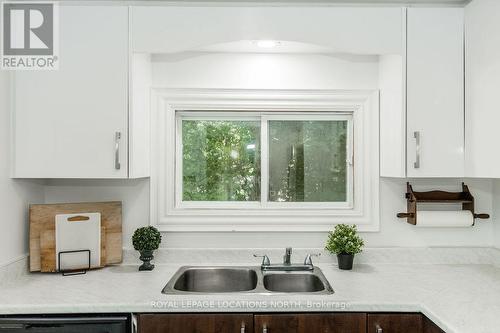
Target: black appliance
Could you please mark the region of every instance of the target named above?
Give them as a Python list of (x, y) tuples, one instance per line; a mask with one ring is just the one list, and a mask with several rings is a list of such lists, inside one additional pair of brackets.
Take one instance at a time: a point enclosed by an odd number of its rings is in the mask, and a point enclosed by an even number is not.
[(0, 316), (0, 333), (18, 333), (22, 332), (39, 333), (131, 333), (131, 319), (129, 314), (122, 315), (112, 314), (110, 315), (54, 315), (20, 316)]

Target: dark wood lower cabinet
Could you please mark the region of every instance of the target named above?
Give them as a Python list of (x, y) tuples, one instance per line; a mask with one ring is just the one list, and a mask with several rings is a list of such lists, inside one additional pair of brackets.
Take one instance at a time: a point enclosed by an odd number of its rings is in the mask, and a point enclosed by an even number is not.
[(304, 313), (234, 314), (203, 314), (138, 314), (138, 333), (445, 333), (422, 314), (390, 313)]
[(255, 329), (255, 333), (366, 333), (366, 314), (362, 313), (336, 313), (334, 314), (270, 314), (262, 315), (256, 314), (254, 317)]
[(138, 316), (138, 333), (253, 333), (254, 329), (253, 324), (253, 314), (142, 314)]
[(423, 333), (423, 323), (421, 314), (396, 314), (392, 313), (388, 314), (380, 314), (368, 314), (368, 333)]
[(427, 317), (423, 316), (423, 325), (424, 327), (423, 332), (426, 333), (444, 333), (446, 332), (441, 329), (429, 319)]

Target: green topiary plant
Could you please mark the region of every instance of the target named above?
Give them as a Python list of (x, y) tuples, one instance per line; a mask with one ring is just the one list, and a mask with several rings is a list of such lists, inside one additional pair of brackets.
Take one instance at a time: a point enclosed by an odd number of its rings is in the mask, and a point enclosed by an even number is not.
[(146, 227), (138, 228), (134, 233), (132, 239), (134, 249), (141, 252), (146, 251), (153, 251), (159, 248), (162, 238), (160, 233), (155, 227), (150, 226)]
[(353, 255), (361, 252), (364, 245), (363, 239), (357, 235), (357, 230), (355, 225), (340, 224), (335, 227), (334, 231), (329, 233), (329, 236), (326, 244), (325, 249), (331, 253), (338, 254), (346, 254)]

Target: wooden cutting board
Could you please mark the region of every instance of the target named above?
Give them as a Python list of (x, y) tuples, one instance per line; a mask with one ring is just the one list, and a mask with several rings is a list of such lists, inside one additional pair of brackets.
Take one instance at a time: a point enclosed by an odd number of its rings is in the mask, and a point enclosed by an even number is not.
[[(41, 237), (44, 232), (44, 244), (54, 239), (54, 254), (55, 252), (55, 216), (58, 214), (69, 214), (93, 212), (99, 212), (101, 215), (101, 226), (105, 228), (105, 260), (106, 264), (116, 264), (122, 262), (122, 203), (115, 200), (115, 202), (73, 203), (57, 204), (40, 204), (30, 205), (30, 271), (42, 271)], [(47, 262), (46, 271), (53, 271), (49, 267), (55, 267), (55, 253), (54, 256), (54, 266)], [(51, 248), (52, 244), (45, 244), (44, 251)], [(50, 258), (49, 254), (46, 258)]]

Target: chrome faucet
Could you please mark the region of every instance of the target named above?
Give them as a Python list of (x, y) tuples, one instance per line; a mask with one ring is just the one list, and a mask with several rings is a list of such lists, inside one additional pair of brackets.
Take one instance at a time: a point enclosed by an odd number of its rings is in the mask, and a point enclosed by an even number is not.
[(254, 253), (254, 257), (262, 257), (261, 269), (264, 271), (314, 271), (314, 266), (312, 260), (312, 256), (318, 256), (321, 254), (308, 254), (304, 260), (303, 264), (291, 264), (292, 247), (287, 247), (285, 253), (283, 257), (283, 264), (271, 264), (270, 260), (268, 256), (264, 254), (259, 255)]
[(265, 266), (266, 267), (271, 266), (271, 264), (270, 260), (268, 256), (264, 254), (263, 255), (257, 254), (253, 254), (254, 257), (261, 257), (262, 259), (262, 261), (261, 266), (263, 270)]
[(321, 256), (321, 253), (317, 253), (315, 254), (308, 254), (305, 259), (304, 261), (304, 265), (309, 265), (313, 266), (312, 257), (317, 257)]
[(291, 247), (287, 247), (285, 251), (285, 255), (283, 257), (283, 264), (286, 265), (291, 265), (291, 259), (292, 249)]

